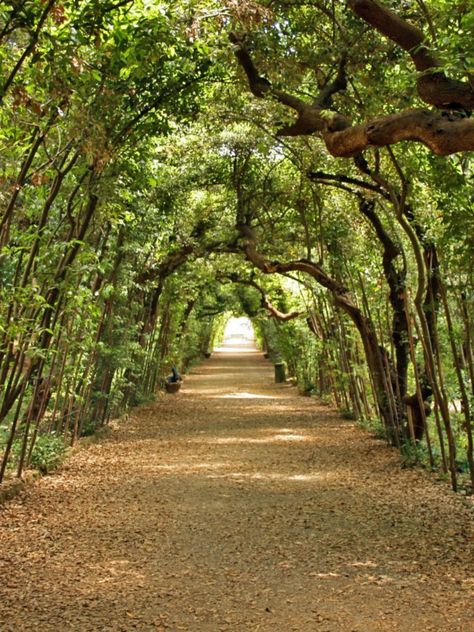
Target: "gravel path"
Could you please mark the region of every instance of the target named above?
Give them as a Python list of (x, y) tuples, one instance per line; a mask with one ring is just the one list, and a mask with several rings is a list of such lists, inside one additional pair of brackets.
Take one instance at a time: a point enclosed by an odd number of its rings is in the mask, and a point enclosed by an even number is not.
[(272, 384), (272, 367), (259, 353), (227, 347), (192, 371), (179, 395), (166, 395), (157, 403), (137, 409), (133, 418), (119, 425), (108, 438), (76, 453), (60, 472), (33, 483), (21, 497), (7, 504), (0, 512), (0, 631), (85, 632), (108, 631), (271, 632), (474, 631), (474, 514), (467, 501), (421, 471), (400, 469), (396, 453), (314, 400), (298, 396), (293, 386)]

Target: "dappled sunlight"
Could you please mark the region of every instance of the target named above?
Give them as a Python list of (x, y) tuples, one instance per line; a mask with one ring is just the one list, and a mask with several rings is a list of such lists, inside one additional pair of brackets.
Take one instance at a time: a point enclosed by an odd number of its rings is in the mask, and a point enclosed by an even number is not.
[[(22, 603), (25, 584), (41, 593), (44, 604), (40, 624), (34, 629), (44, 629), (56, 613), (51, 629), (196, 630), (214, 629), (236, 631), (258, 629), (258, 623), (240, 620), (222, 626), (204, 610), (211, 598), (213, 611), (221, 606), (227, 620), (238, 599), (245, 610), (265, 612), (265, 630), (369, 630), (371, 625), (322, 627), (319, 619), (311, 624), (293, 625), (296, 615), (319, 601), (332, 607), (335, 594), (346, 609), (361, 610), (357, 598), (375, 604), (384, 590), (388, 596), (388, 608), (402, 592), (403, 604), (408, 589), (418, 595), (421, 577), (430, 577), (422, 565), (428, 549), (436, 584), (430, 595), (437, 599), (452, 585), (450, 561), (459, 559), (454, 537), (446, 539), (448, 558), (436, 548), (452, 524), (452, 510), (436, 504), (436, 513), (426, 510), (432, 499), (411, 472), (404, 473), (414, 485), (411, 497), (404, 493), (393, 498), (395, 457), (388, 456), (383, 447), (365, 444), (366, 437), (330, 409), (308, 398), (298, 397), (296, 389), (273, 383), (273, 366), (257, 353), (240, 358), (229, 354), (210, 358), (188, 377), (179, 395), (139, 408), (127, 425), (120, 423), (107, 439), (75, 453), (76, 464), (42, 480), (43, 497), (38, 502), (39, 517), (17, 551), (15, 569), (24, 569), (15, 580), (22, 591), (8, 605)], [(457, 572), (459, 590), (472, 590), (471, 566), (465, 573)], [(272, 617), (280, 602), (295, 612), (285, 620)], [(399, 554), (402, 549), (420, 558), (418, 567)], [(12, 537), (19, 538), (18, 526), (26, 523), (23, 512), (13, 527)], [(83, 626), (85, 612), (104, 625)], [(414, 534), (421, 534), (422, 547), (412, 547)], [(43, 506), (53, 507), (45, 528)], [(267, 601), (275, 591), (274, 603)], [(181, 613), (191, 612), (187, 621)]]
[[(212, 378), (213, 382), (215, 380), (224, 381), (230, 377), (235, 380), (236, 373), (236, 369), (240, 368), (239, 366), (231, 367), (226, 366), (233, 370), (227, 371), (218, 370), (218, 373), (214, 368), (214, 373), (211, 375), (202, 370), (198, 371), (199, 370), (193, 370), (193, 375), (207, 375)], [(249, 373), (249, 371), (243, 369), (242, 374), (243, 372), (246, 377)]]
[(235, 436), (225, 437), (219, 437), (203, 440), (203, 442), (219, 445), (226, 444), (242, 444), (246, 443), (251, 444), (270, 443), (274, 443), (296, 441), (310, 442), (313, 441), (312, 437), (305, 435), (280, 435), (276, 434), (271, 436), (258, 438), (259, 437), (239, 437)]
[[(250, 472), (245, 470), (247, 466), (246, 462), (224, 461), (204, 461), (197, 463), (193, 463), (187, 460), (172, 463), (144, 465), (143, 469), (149, 472), (153, 472), (164, 476), (176, 474), (194, 476), (201, 476), (208, 479), (228, 479), (232, 481), (281, 481), (311, 483), (336, 479), (336, 472), (318, 471), (303, 473), (276, 472), (271, 470), (265, 471)], [(226, 441), (218, 441), (215, 443), (242, 443), (238, 438), (231, 437)], [(260, 440), (250, 439), (246, 443), (265, 443), (265, 439)]]
[(290, 434), (278, 434), (271, 437), (276, 441), (312, 441), (312, 438), (309, 437), (304, 435)]
[(378, 566), (376, 562), (369, 560), (368, 561), (362, 562), (359, 561), (349, 564), (349, 566), (356, 567), (367, 567), (374, 568)]
[[(190, 389), (185, 387), (180, 394), (180, 396), (197, 397), (204, 399), (221, 400), (232, 400), (236, 399), (243, 400), (255, 401), (255, 404), (259, 404), (259, 400), (281, 400), (286, 398), (285, 393), (268, 395), (264, 393), (251, 393), (247, 391), (222, 393), (223, 389), (215, 387), (209, 388)], [(271, 411), (272, 409), (269, 405), (267, 410)]]
[(277, 398), (273, 395), (268, 395), (258, 394), (247, 392), (233, 392), (235, 393), (230, 393), (222, 395), (215, 396), (214, 399), (227, 399), (231, 398), (246, 399), (273, 399)]
[(301, 442), (310, 443), (314, 442), (314, 437), (303, 430), (295, 429), (268, 427), (260, 430), (261, 436), (255, 436), (255, 432), (250, 436), (239, 436), (235, 434), (228, 436), (217, 436), (199, 437), (191, 439), (188, 441), (202, 444), (219, 445), (248, 444), (274, 444), (290, 442)]
[(95, 581), (97, 585), (112, 584), (117, 584), (122, 585), (124, 581), (131, 582), (137, 581), (141, 582), (146, 580), (146, 575), (142, 572), (134, 569), (129, 559), (112, 559), (105, 563), (101, 563), (100, 565), (93, 565), (91, 570), (95, 570), (97, 574)]
[[(220, 400), (245, 400), (255, 401), (256, 404), (261, 403), (257, 400), (266, 400), (270, 404), (271, 404), (270, 400), (277, 400), (280, 402), (291, 397), (286, 391), (278, 392), (273, 391), (271, 395), (268, 392), (268, 388), (262, 387), (262, 392), (242, 391), (231, 391), (223, 394), (223, 389), (215, 388), (200, 388), (191, 394), (208, 399)], [(279, 403), (275, 414), (279, 414), (284, 409), (284, 405)], [(269, 404), (268, 409), (269, 413), (273, 414), (276, 410)], [(291, 405), (286, 408), (289, 410), (293, 410)], [(243, 401), (239, 403), (245, 403)]]
[(150, 471), (165, 472), (163, 473), (170, 472), (185, 471), (192, 472), (209, 469), (219, 469), (229, 467), (235, 467), (235, 463), (221, 462), (207, 462), (193, 463), (189, 461), (176, 462), (178, 463), (144, 465), (143, 469)]
[(209, 474), (206, 478), (217, 479), (229, 479), (237, 482), (248, 481), (271, 481), (294, 482), (314, 483), (320, 481), (326, 482), (337, 477), (335, 472), (315, 472), (307, 474), (295, 474), (276, 472), (271, 471), (265, 472), (239, 472), (234, 472)]

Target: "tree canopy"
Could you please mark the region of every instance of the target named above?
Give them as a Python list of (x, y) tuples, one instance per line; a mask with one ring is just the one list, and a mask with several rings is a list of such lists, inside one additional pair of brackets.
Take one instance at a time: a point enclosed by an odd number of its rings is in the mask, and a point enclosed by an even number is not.
[(472, 153), (474, 149), (474, 51), (472, 45), (474, 11), (469, 2), (364, 0), (332, 1), (181, 0), (177, 2), (117, 0), (18, 0), (0, 3), (1, 120), (0, 317), (0, 425), (3, 456), (0, 478), (13, 467), (19, 476), (34, 459), (38, 437), (72, 442), (154, 394), (173, 365), (185, 369), (211, 349), (230, 313), (249, 315), (263, 348), (274, 360), (284, 359), (302, 392), (315, 393), (364, 423), (374, 425), (410, 459), (423, 460), (447, 473), (456, 489), (459, 477), (474, 486), (472, 419), (474, 392)]

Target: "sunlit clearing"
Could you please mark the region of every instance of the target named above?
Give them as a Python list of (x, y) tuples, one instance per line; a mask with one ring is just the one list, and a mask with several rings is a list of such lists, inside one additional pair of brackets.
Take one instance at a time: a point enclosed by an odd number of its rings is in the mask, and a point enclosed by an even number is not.
[(253, 327), (249, 319), (245, 317), (231, 317), (227, 323), (225, 328), (222, 345), (215, 351), (231, 353), (252, 352), (256, 352), (255, 343), (255, 339)]

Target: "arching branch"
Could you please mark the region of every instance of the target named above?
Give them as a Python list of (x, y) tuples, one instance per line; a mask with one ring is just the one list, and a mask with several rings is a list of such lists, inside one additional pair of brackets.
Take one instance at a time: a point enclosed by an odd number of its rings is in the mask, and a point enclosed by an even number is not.
[(310, 180), (314, 182), (325, 183), (341, 183), (355, 186), (380, 194), (386, 199), (390, 199), (389, 194), (378, 185), (367, 182), (363, 180), (342, 174), (330, 174), (320, 171), (310, 171), (306, 174)]
[(233, 33), (229, 37), (236, 47), (235, 54), (247, 77), (250, 90), (257, 98), (271, 98), (295, 111), (297, 115), (296, 121), (291, 125), (279, 130), (278, 134), (290, 136), (320, 134), (330, 154), (336, 157), (353, 157), (370, 147), (384, 147), (404, 141), (420, 142), (437, 155), (449, 155), (455, 153), (474, 150), (474, 120), (465, 117), (464, 113), (450, 112), (437, 112), (426, 109), (411, 109), (391, 115), (376, 118), (362, 124), (354, 125), (345, 117), (338, 113), (323, 109), (316, 99), (312, 105), (297, 97), (274, 87), (269, 80), (259, 74), (242, 38)]
[(317, 283), (326, 288), (331, 292), (335, 305), (344, 311), (351, 319), (360, 333), (365, 352), (366, 360), (374, 382), (376, 396), (380, 412), (388, 428), (395, 429), (394, 411), (390, 408), (387, 382), (388, 378), (384, 364), (384, 359), (386, 352), (379, 344), (374, 325), (358, 306), (354, 300), (348, 288), (329, 275), (319, 264), (306, 259), (302, 259), (286, 262), (271, 261), (258, 252), (257, 239), (251, 226), (236, 225), (241, 238), (241, 246), (246, 258), (265, 274), (277, 273), (282, 274), (293, 271), (303, 272), (311, 276)]
[(448, 78), (443, 71), (441, 62), (437, 56), (427, 45), (425, 35), (421, 30), (407, 22), (377, 0), (348, 0), (348, 5), (358, 16), (375, 29), (394, 42), (409, 54), (416, 68), (421, 74), (417, 80), (417, 87), (420, 98), (426, 103), (441, 109), (457, 109), (472, 110), (474, 106), (474, 90), (469, 83)]
[(252, 287), (257, 290), (261, 297), (261, 307), (267, 310), (268, 315), (280, 321), (285, 322), (292, 320), (303, 314), (303, 312), (295, 310), (287, 313), (282, 312), (273, 305), (268, 298), (264, 290), (255, 281), (251, 280), (242, 279), (236, 274), (225, 275), (230, 280), (234, 283), (237, 283)]
[(255, 233), (251, 227), (239, 224), (236, 228), (240, 232), (242, 249), (245, 255), (247, 260), (254, 264), (257, 268), (266, 274), (279, 273), (284, 273), (294, 271), (304, 272), (310, 275), (321, 285), (330, 290), (334, 297), (338, 306), (343, 308), (348, 313), (352, 313), (359, 312), (359, 309), (354, 302), (349, 291), (346, 287), (330, 276), (326, 272), (318, 263), (303, 259), (296, 260), (284, 263), (275, 261), (271, 261), (264, 256), (258, 251)]

